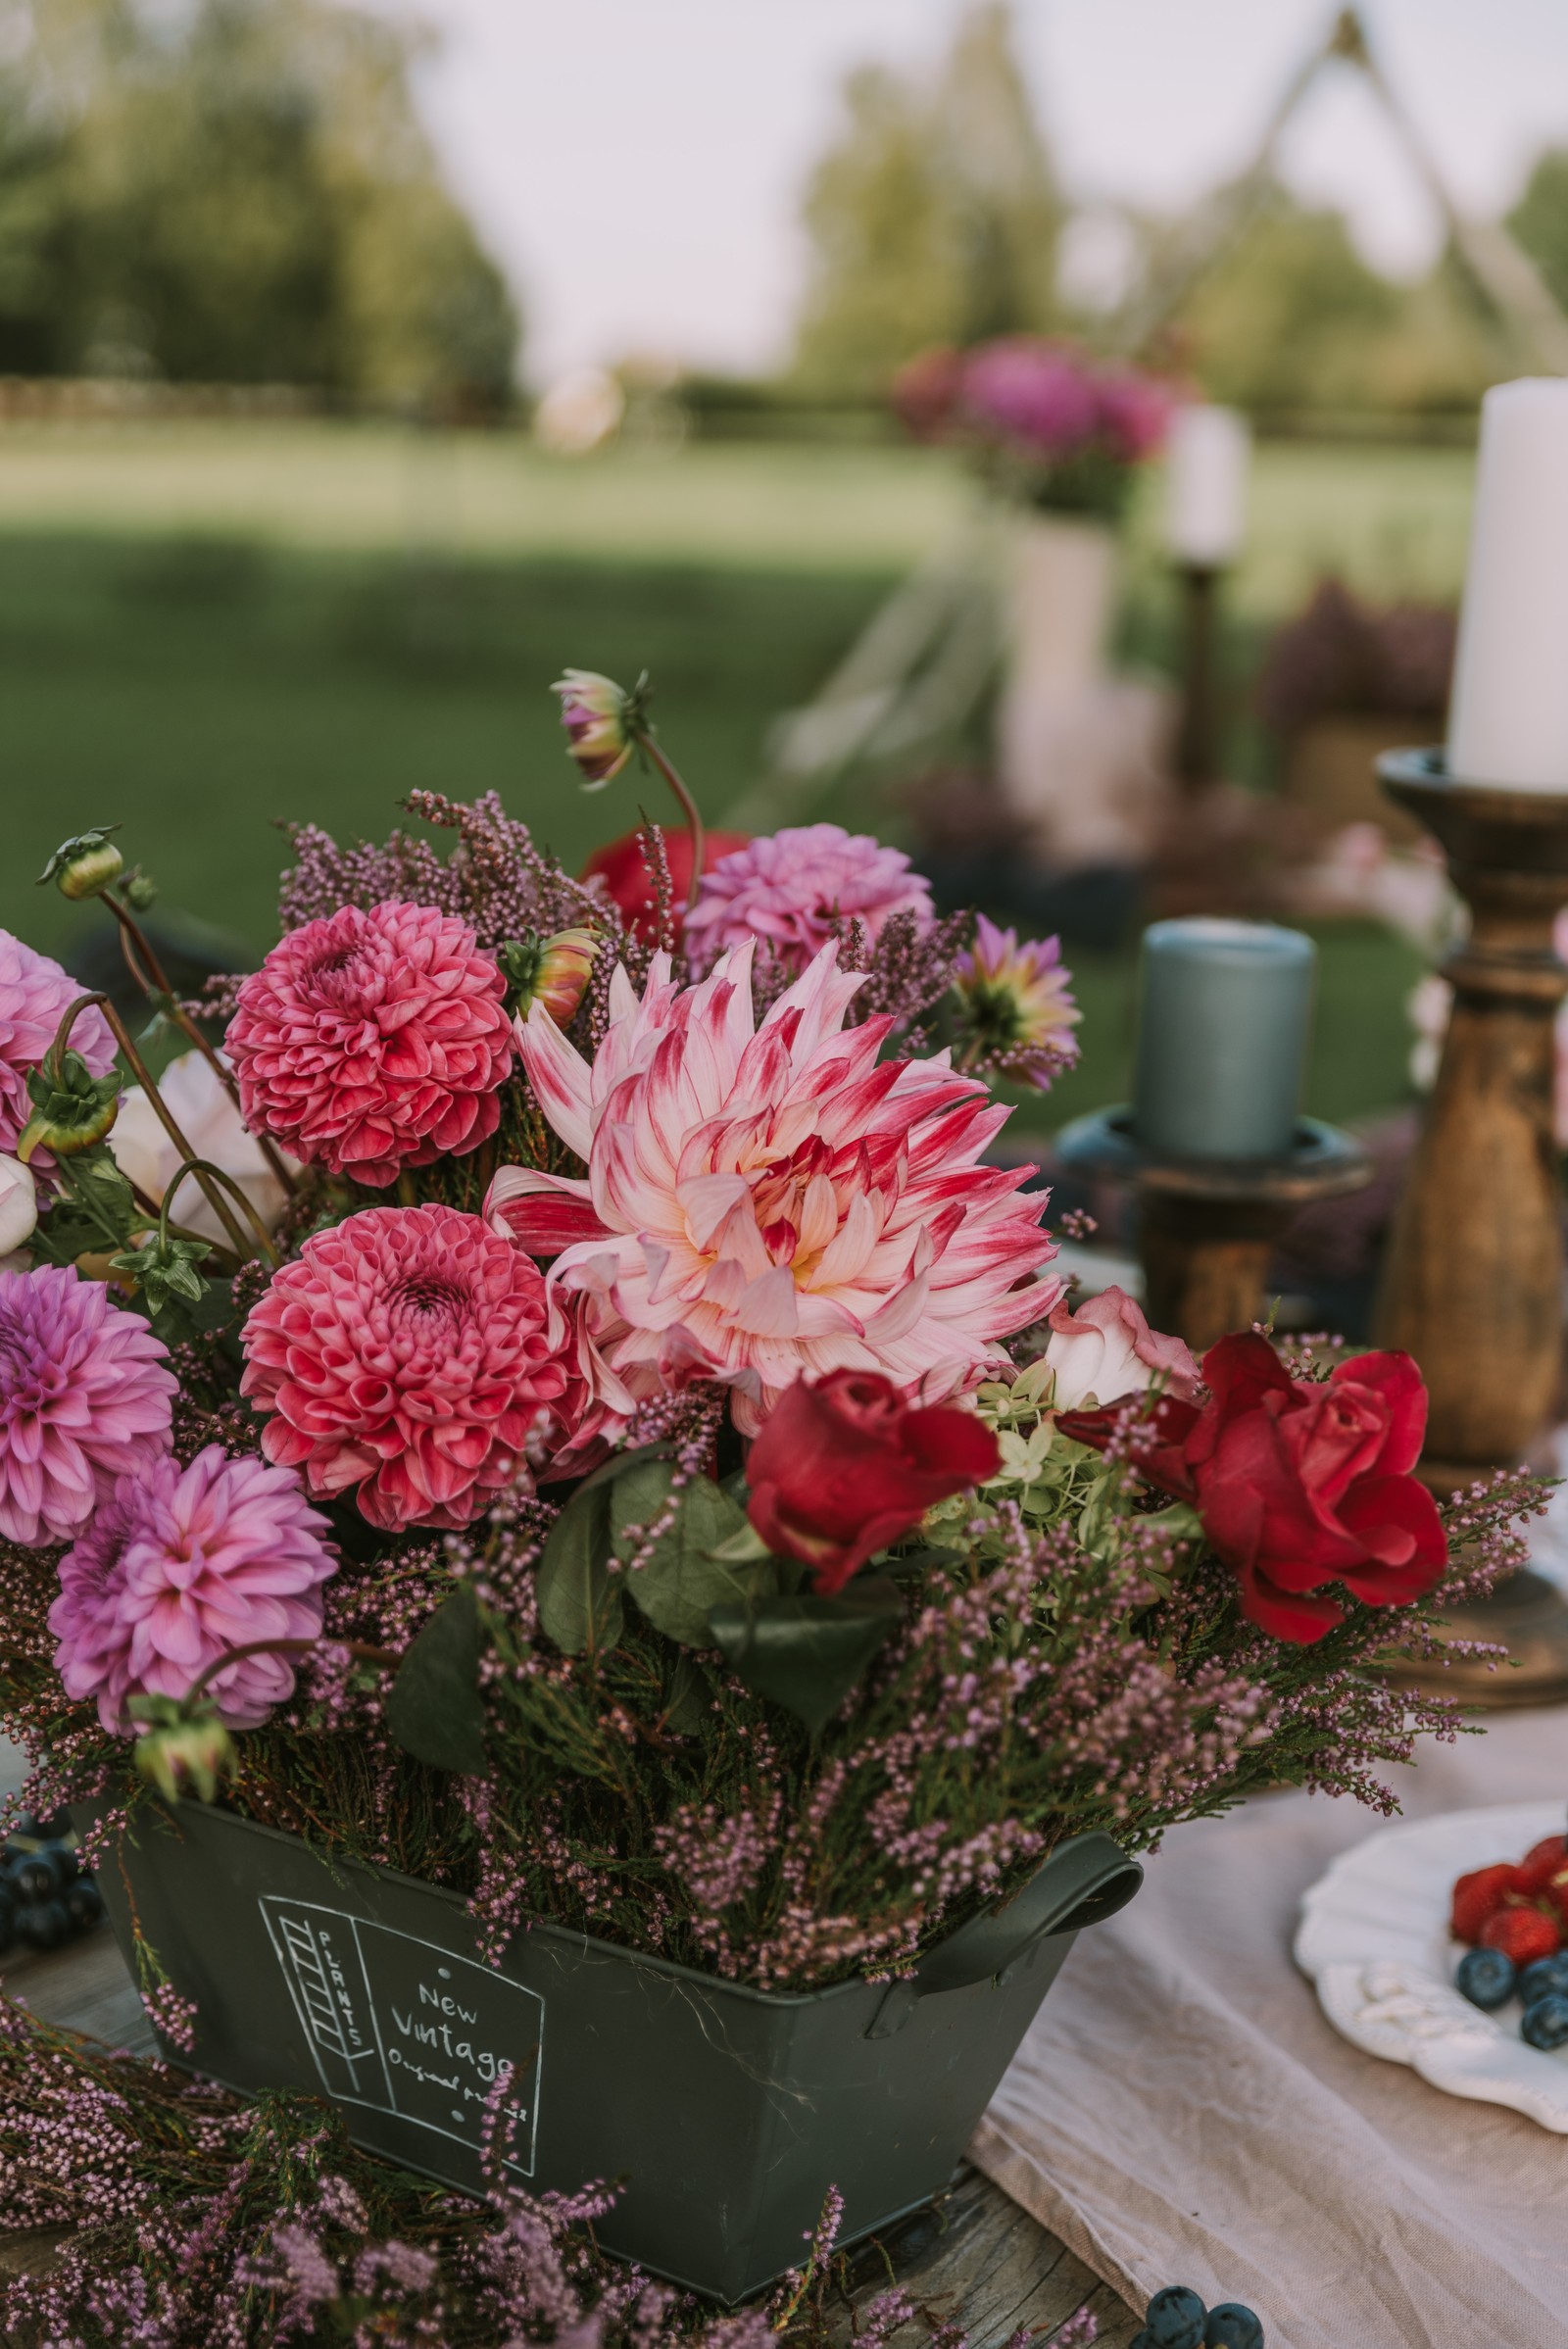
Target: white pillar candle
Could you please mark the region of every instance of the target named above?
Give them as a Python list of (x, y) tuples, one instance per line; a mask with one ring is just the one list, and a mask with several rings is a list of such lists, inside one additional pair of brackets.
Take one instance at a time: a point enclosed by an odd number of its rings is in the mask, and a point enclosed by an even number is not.
[(1568, 791), (1568, 379), (1532, 378), (1495, 386), (1484, 396), (1475, 509), (1457, 649), (1447, 751), (1449, 773), (1464, 782), (1539, 791)]
[(1196, 404), (1178, 410), (1171, 430), (1167, 454), (1165, 538), (1168, 549), (1178, 563), (1212, 567), (1230, 561), (1239, 550), (1244, 534), (1250, 439), (1246, 419), (1232, 409)]

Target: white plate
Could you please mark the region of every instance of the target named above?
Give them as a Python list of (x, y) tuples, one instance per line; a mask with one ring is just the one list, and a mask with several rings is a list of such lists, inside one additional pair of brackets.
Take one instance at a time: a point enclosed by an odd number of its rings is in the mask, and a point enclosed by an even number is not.
[(1304, 1897), (1295, 1960), (1314, 1982), (1323, 2012), (1342, 2035), (1374, 2055), (1411, 2067), (1431, 2084), (1453, 2095), (1511, 2107), (1556, 2133), (1568, 2134), (1568, 2049), (1546, 2052), (1530, 2047), (1519, 2035), (1520, 2007), (1514, 2000), (1491, 2015), (1474, 2006), (1453, 1987), (1453, 1973), (1463, 1951), (1447, 1929), (1452, 1883), (1459, 1875), (1500, 1861), (1516, 1862), (1540, 1839), (1564, 1830), (1564, 1802), (1560, 1799), (1457, 1812), (1379, 1830), (1339, 1859)]

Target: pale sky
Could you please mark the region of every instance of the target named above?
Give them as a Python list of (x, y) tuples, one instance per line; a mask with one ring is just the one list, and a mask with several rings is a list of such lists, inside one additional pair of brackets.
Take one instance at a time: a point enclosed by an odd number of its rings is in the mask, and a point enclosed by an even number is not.
[[(537, 383), (639, 349), (727, 370), (760, 367), (784, 356), (803, 267), (798, 199), (811, 164), (833, 129), (844, 73), (864, 60), (929, 65), (950, 40), (958, 0), (419, 0), (419, 16), (443, 35), (440, 51), (421, 71), (421, 102), (450, 172), (525, 307), (527, 374)], [(1334, 17), (1328, 0), (1014, 0), (1019, 50), (1061, 173), (1074, 198), (1177, 207), (1244, 162), (1288, 73)], [(1476, 209), (1506, 209), (1541, 145), (1568, 142), (1568, 0), (1372, 0), (1364, 12), (1376, 49), (1462, 200)], [(1315, 92), (1287, 148), (1287, 177), (1303, 196), (1343, 204), (1369, 258), (1395, 270), (1420, 269), (1436, 252), (1438, 225), (1358, 80), (1341, 68)]]

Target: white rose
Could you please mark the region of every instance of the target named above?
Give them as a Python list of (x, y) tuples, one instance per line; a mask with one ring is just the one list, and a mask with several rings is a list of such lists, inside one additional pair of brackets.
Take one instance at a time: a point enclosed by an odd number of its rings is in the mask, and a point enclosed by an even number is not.
[(0, 1154), (0, 1256), (5, 1256), (23, 1246), (31, 1235), (38, 1220), (34, 1179), (29, 1168), (14, 1157)]
[[(171, 1062), (158, 1082), (158, 1090), (194, 1152), (228, 1174), (241, 1188), (270, 1231), (275, 1228), (286, 1204), (286, 1193), (206, 1056), (193, 1049)], [(118, 1119), (108, 1139), (119, 1166), (146, 1197), (160, 1204), (181, 1157), (141, 1087), (130, 1087), (122, 1096)], [(186, 1175), (170, 1209), (173, 1221), (220, 1244), (226, 1236), (194, 1176)]]
[(1054, 1372), (1054, 1408), (1073, 1410), (1087, 1403), (1106, 1404), (1148, 1388), (1158, 1374), (1168, 1392), (1190, 1395), (1199, 1378), (1199, 1366), (1185, 1344), (1178, 1338), (1152, 1332), (1140, 1306), (1118, 1287), (1112, 1286), (1085, 1301), (1074, 1314), (1063, 1301), (1048, 1316), (1052, 1334), (1043, 1357)]

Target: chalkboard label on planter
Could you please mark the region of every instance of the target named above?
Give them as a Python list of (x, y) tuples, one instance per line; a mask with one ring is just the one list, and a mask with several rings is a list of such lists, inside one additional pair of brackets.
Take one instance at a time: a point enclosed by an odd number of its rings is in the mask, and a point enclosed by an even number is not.
[(258, 1904), (324, 2090), (333, 2099), (393, 2115), (477, 2151), (485, 2103), (504, 2065), (512, 2068), (507, 2102), (513, 2122), (509, 2167), (529, 2178), (534, 2168), (545, 2002), (537, 1993), (434, 1944), (329, 1907), (265, 1894)]

